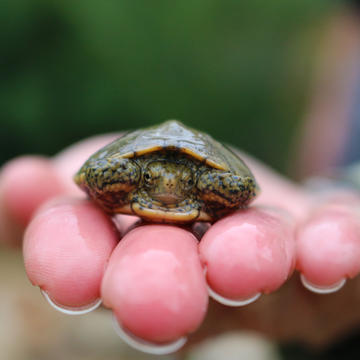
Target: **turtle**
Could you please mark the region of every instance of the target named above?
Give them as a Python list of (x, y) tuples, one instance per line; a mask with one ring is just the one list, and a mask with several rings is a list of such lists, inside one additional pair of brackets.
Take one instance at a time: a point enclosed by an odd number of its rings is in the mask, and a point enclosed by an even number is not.
[(121, 214), (136, 215), (149, 222), (186, 224), (198, 221), (213, 222), (235, 210), (247, 206), (257, 195), (259, 188), (253, 174), (243, 160), (229, 148), (205, 133), (188, 127), (176, 120), (168, 120), (162, 124), (129, 132), (96, 152), (84, 163), (74, 177), (74, 182), (110, 215)]

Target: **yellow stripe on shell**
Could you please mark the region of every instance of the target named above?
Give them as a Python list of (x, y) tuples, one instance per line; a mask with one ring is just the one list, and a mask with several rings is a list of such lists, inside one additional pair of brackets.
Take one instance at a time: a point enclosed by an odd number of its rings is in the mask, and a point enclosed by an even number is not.
[[(187, 148), (179, 148), (180, 152), (184, 153), (200, 161), (204, 161), (204, 158), (195, 152)], [(216, 163), (210, 159), (206, 158), (205, 161), (206, 164), (214, 168), (221, 170), (227, 170), (227, 168), (220, 164)]]
[[(191, 149), (182, 147), (183, 148), (179, 148), (172, 146), (163, 147), (161, 146), (154, 146), (149, 148), (138, 150), (135, 152), (129, 152), (124, 154), (118, 155), (113, 155), (113, 157), (118, 156), (122, 158), (132, 158), (136, 156), (140, 156), (152, 153), (163, 150), (167, 150), (178, 151), (181, 153), (187, 154), (191, 157), (200, 161), (204, 161), (204, 157), (193, 151)], [(206, 157), (205, 162), (208, 166), (209, 166), (213, 168), (226, 171), (230, 169), (224, 164), (217, 163), (212, 160)]]
[(159, 151), (163, 149), (163, 147), (159, 146), (154, 146), (154, 147), (138, 150), (135, 152), (130, 152), (123, 154), (119, 155), (117, 154), (112, 157), (119, 156), (122, 158), (131, 158), (137, 156), (139, 156), (154, 152)]

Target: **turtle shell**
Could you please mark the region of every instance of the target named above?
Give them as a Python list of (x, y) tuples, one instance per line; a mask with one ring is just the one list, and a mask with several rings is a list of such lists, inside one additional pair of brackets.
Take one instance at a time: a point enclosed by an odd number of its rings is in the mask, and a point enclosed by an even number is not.
[(249, 169), (243, 161), (229, 149), (209, 135), (186, 126), (180, 122), (175, 120), (169, 120), (159, 125), (130, 132), (101, 149), (91, 157), (96, 158), (110, 157), (113, 155), (124, 158), (131, 158), (163, 150), (177, 151), (188, 155), (200, 161), (213, 168), (246, 176), (253, 176)]
[(109, 214), (134, 214), (151, 221), (169, 223), (187, 223), (195, 221), (213, 221), (235, 210), (248, 205), (254, 198), (258, 191), (256, 180), (247, 166), (235, 153), (205, 133), (190, 128), (175, 120), (169, 120), (163, 124), (130, 132), (99, 150), (86, 161), (74, 177), (75, 182), (83, 190)]

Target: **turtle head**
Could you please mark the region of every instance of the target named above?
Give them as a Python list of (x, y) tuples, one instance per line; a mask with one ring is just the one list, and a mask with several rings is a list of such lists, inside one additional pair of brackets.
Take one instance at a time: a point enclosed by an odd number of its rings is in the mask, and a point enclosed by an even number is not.
[(153, 161), (148, 164), (144, 170), (143, 175), (143, 181), (145, 190), (151, 198), (166, 205), (178, 204), (186, 198), (192, 190), (194, 186), (194, 175), (192, 170), (184, 164), (181, 164), (164, 160)]
[(196, 196), (197, 191), (195, 187), (196, 178), (196, 174), (190, 162), (184, 162), (174, 159), (164, 158), (159, 160), (155, 157), (153, 161), (148, 162), (143, 168), (141, 185), (134, 195), (131, 204), (132, 211), (139, 216), (154, 222), (186, 223), (193, 221), (199, 217), (201, 213), (201, 206)]

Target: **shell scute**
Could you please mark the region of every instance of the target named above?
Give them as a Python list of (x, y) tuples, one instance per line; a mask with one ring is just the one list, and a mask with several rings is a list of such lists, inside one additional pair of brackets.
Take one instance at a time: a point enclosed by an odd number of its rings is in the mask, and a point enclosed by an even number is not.
[(247, 174), (252, 175), (250, 171), (243, 161), (230, 150), (207, 134), (190, 128), (175, 120), (170, 120), (160, 125), (134, 131), (124, 135), (98, 151), (93, 157), (102, 157), (119, 156), (123, 158), (131, 158), (154, 152), (163, 150), (176, 151), (186, 154), (193, 158), (203, 162), (209, 166), (220, 170), (229, 171), (242, 175)]

